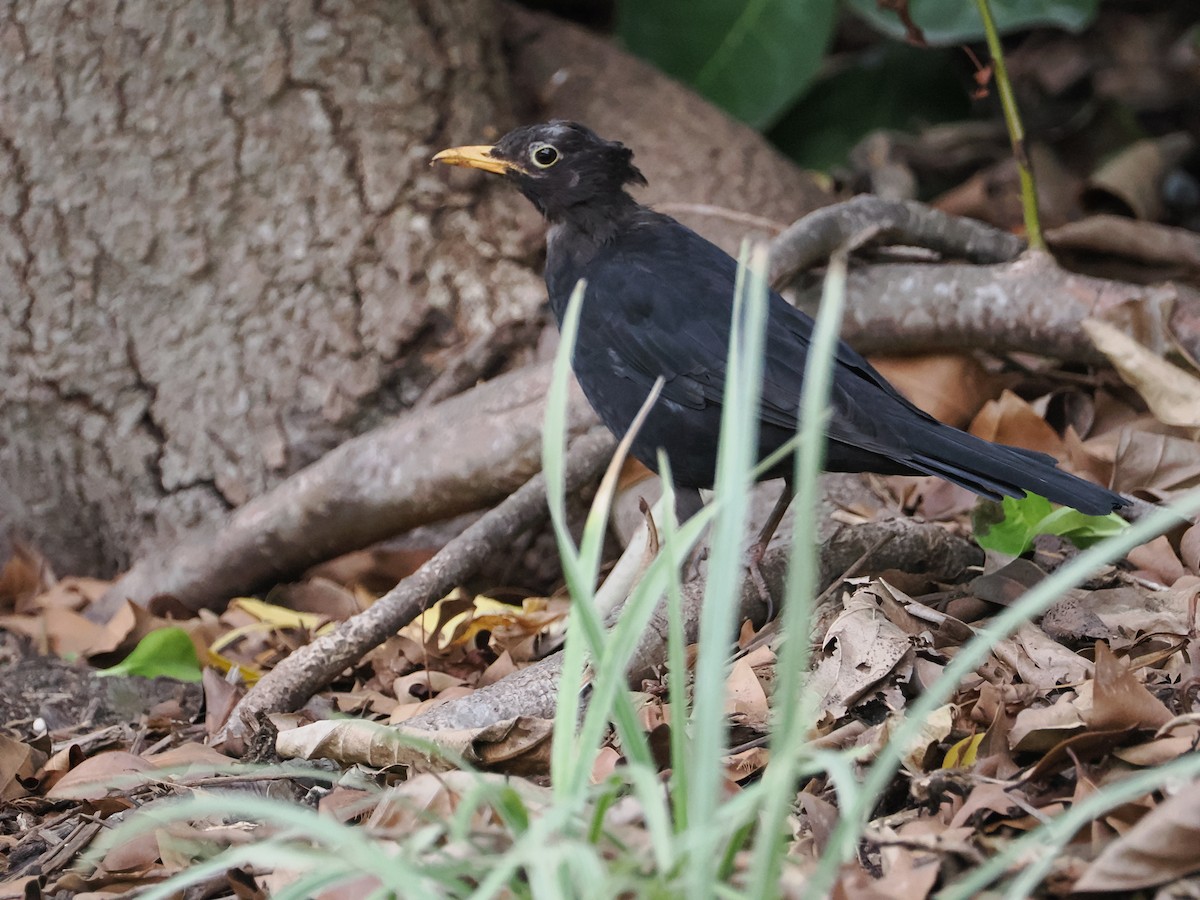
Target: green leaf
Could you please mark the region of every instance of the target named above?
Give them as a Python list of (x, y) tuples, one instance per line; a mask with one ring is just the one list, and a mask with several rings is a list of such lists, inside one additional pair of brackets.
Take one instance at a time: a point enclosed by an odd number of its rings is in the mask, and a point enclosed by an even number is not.
[(96, 673), (102, 676), (121, 675), (125, 676), (134, 675), (150, 678), (165, 677), (188, 682), (198, 682), (201, 678), (201, 668), (193, 642), (185, 630), (177, 627), (167, 627), (148, 633), (122, 662)]
[(769, 133), (770, 141), (803, 167), (822, 170), (846, 163), (850, 150), (870, 132), (881, 129), (917, 132), (930, 124), (965, 119), (971, 114), (970, 87), (965, 83), (956, 62), (957, 50), (918, 48), (892, 42), (881, 42), (852, 56), (844, 55), (849, 63), (817, 81), (801, 101), (792, 107)]
[(833, 29), (838, 0), (618, 0), (617, 33), (628, 48), (689, 85), (734, 116), (759, 129), (767, 128), (800, 96), (818, 72)]
[[(1079, 32), (1088, 26), (1096, 16), (1100, 0), (991, 0), (991, 8), (998, 29), (1002, 34), (1037, 26), (1055, 26), (1071, 32)], [(909, 9), (912, 19), (923, 31), (927, 42), (932, 45), (950, 45), (980, 40), (984, 37), (982, 21), (975, 3), (970, 0), (910, 0)], [(905, 29), (896, 12), (880, 9), (877, 0), (847, 0), (847, 7), (878, 30), (896, 39), (905, 39)]]
[(1053, 512), (1038, 524), (1039, 533), (1056, 535), (1066, 538), (1079, 548), (1086, 548), (1123, 531), (1129, 524), (1115, 513), (1102, 516), (1089, 516), (1068, 507), (1062, 507)]
[(997, 507), (993, 504), (979, 504), (973, 515), (973, 527), (976, 541), (982, 548), (1017, 556), (1030, 549), (1037, 535), (1056, 535), (1065, 538), (1078, 547), (1085, 548), (1120, 533), (1129, 524), (1115, 514), (1100, 516), (1089, 516), (1068, 507), (1054, 509), (1047, 499), (1030, 493), (1023, 499), (1005, 497), (999, 507), (1003, 517), (996, 521), (993, 514)]

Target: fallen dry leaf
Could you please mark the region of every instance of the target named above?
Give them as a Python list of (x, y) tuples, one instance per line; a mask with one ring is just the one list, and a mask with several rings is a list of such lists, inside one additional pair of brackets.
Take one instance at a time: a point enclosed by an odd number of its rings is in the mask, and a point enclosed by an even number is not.
[(83, 761), (61, 777), (45, 795), (58, 799), (77, 799), (96, 800), (107, 796), (111, 790), (123, 790), (131, 786), (130, 776), (155, 770), (154, 765), (140, 756), (123, 751), (111, 751), (95, 755)]
[(1059, 744), (1064, 737), (1082, 732), (1085, 724), (1080, 711), (1080, 697), (1075, 691), (1067, 691), (1056, 698), (1049, 707), (1028, 707), (1017, 712), (1009, 734), (1009, 745), (1012, 750), (1022, 752), (1047, 750)]
[(1182, 754), (1194, 751), (1197, 745), (1197, 736), (1194, 729), (1192, 734), (1157, 737), (1145, 743), (1119, 748), (1114, 751), (1114, 756), (1129, 764), (1144, 767), (1160, 765), (1178, 758)]
[(33, 613), (38, 607), (36, 598), (51, 589), (56, 581), (48, 563), (38, 552), (16, 540), (12, 546), (12, 553), (0, 570), (0, 610), (19, 613)]
[(1001, 389), (1001, 380), (987, 371), (974, 355), (959, 353), (927, 353), (916, 356), (871, 356), (871, 362), (893, 386), (917, 406), (939, 420), (960, 428), (967, 425), (983, 404), (997, 396)]
[(1193, 575), (1200, 575), (1200, 525), (1193, 525), (1185, 531), (1180, 541), (1180, 556), (1183, 563)]
[[(920, 729), (904, 749), (903, 756), (903, 765), (913, 774), (926, 772), (925, 760), (930, 748), (945, 741), (952, 733), (955, 721), (956, 711), (953, 705), (947, 704), (933, 711), (922, 721)], [(898, 725), (900, 719), (890, 720)]]
[(1065, 455), (1065, 448), (1060, 437), (1033, 408), (1030, 404), (1011, 391), (1005, 389), (999, 399), (986, 404), (971, 423), (969, 433), (994, 442), (1031, 449), (1061, 457)]
[(1043, 630), (1058, 640), (1102, 639), (1119, 648), (1130, 645), (1139, 634), (1186, 635), (1188, 631), (1188, 594), (1182, 590), (1150, 591), (1132, 585), (1088, 592), (1076, 592), (1048, 610), (1041, 623)]
[(1058, 685), (1082, 683), (1092, 675), (1092, 667), (1089, 662), (1051, 638), (1039, 626), (1025, 621), (1013, 635), (996, 643), (992, 650), (992, 654), (1012, 669), (1024, 683), (1048, 691)]
[(1120, 375), (1146, 402), (1152, 413), (1165, 424), (1191, 428), (1200, 428), (1200, 379), (1167, 361), (1114, 326), (1102, 320), (1091, 318), (1082, 321), (1082, 326), (1098, 349), (1106, 356)]
[(1113, 730), (1133, 728), (1157, 729), (1173, 717), (1160, 700), (1150, 693), (1127, 661), (1117, 658), (1105, 643), (1098, 641), (1095, 645), (1095, 677), (1091, 706), (1080, 712), (1090, 730)]
[[(519, 795), (521, 803), (531, 817), (541, 814), (553, 799), (551, 790), (529, 781), (489, 772), (475, 773), (454, 770), (436, 773), (419, 773), (382, 793), (366, 825), (373, 833), (406, 836), (428, 823), (431, 819), (445, 821), (454, 815), (463, 796), (478, 795), (480, 785), (514, 791)], [(472, 830), (478, 831), (500, 824), (500, 816), (486, 803), (475, 803), (468, 825)]]
[(821, 699), (818, 707), (835, 719), (845, 715), (849, 707), (896, 669), (901, 662), (911, 656), (912, 645), (908, 635), (885, 617), (876, 607), (873, 596), (858, 592), (844, 603), (845, 609), (828, 629), (822, 648), (824, 653), (817, 662), (809, 688)]
[(1200, 444), (1189, 438), (1153, 432), (1127, 430), (1122, 433), (1116, 451), (1112, 488), (1123, 493), (1140, 493), (1165, 502), (1200, 484)]
[(1155, 886), (1200, 871), (1200, 855), (1196, 851), (1200, 843), (1200, 782), (1193, 781), (1183, 786), (1179, 792), (1156, 806), (1125, 834), (1106, 845), (1096, 859), (1073, 886), (1074, 893), (1095, 892), (1135, 891)]
[(18, 776), (30, 777), (33, 773), (32, 760), (32, 750), (29, 745), (22, 741), (18, 741), (0, 733), (0, 799), (10, 801), (28, 793), (18, 780)]
[(1186, 574), (1185, 568), (1166, 536), (1161, 535), (1151, 541), (1133, 549), (1127, 556), (1128, 561), (1137, 567), (1137, 576), (1164, 586), (1171, 585)]
[(735, 662), (726, 681), (725, 702), (725, 711), (741, 724), (765, 730), (769, 717), (769, 706), (766, 693), (750, 661), (744, 657)]

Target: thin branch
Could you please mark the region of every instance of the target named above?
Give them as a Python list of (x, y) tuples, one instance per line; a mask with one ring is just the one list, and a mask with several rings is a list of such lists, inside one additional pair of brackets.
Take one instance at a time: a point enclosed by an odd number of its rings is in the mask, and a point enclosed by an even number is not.
[[(508, 551), (513, 536), (539, 523), (547, 514), (545, 481), (541, 472), (445, 546), (414, 573), (364, 611), (340, 624), (337, 628), (291, 654), (260, 680), (232, 711), (223, 738), (243, 739), (259, 713), (293, 710), (303, 705), (310, 697), (460, 583), (494, 555)], [(615, 442), (607, 430), (597, 427), (572, 445), (567, 455), (566, 476), (568, 490), (574, 490), (597, 476), (612, 455)]]
[(990, 54), (995, 66), (995, 79), (1007, 128), (1018, 169), (1025, 226), (1030, 246), (1033, 250), (1046, 251), (1046, 245), (1041, 228), (1034, 174), (1026, 143), (1025, 132), (1007, 70), (1000, 38), (991, 12), (989, 0), (976, 0), (983, 23)]

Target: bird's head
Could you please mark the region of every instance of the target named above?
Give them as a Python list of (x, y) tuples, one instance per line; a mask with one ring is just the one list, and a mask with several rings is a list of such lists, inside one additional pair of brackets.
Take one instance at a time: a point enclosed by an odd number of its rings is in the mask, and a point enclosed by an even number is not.
[(518, 128), (508, 133), (494, 145), (456, 147), (441, 151), (432, 158), (434, 162), (480, 169), (502, 175), (513, 183), (551, 222), (563, 219), (573, 207), (618, 203), (627, 200), (624, 190), (626, 184), (646, 184), (645, 178), (632, 163), (633, 152), (620, 143), (602, 139), (583, 125), (566, 121), (554, 121), (549, 123)]

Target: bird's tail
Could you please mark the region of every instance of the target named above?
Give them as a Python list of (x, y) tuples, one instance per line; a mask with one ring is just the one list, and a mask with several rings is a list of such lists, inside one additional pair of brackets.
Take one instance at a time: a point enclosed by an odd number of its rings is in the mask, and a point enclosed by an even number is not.
[(997, 500), (1005, 496), (1020, 497), (1029, 492), (1038, 494), (1055, 503), (1070, 507), (1088, 515), (1104, 515), (1129, 504), (1121, 495), (1058, 469), (1055, 458), (1043, 453), (992, 443), (931, 420), (917, 445), (921, 448), (903, 461), (917, 471), (938, 476), (983, 496)]

